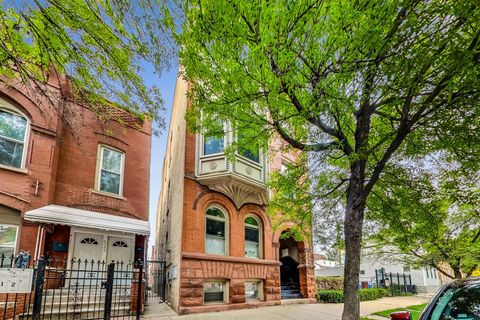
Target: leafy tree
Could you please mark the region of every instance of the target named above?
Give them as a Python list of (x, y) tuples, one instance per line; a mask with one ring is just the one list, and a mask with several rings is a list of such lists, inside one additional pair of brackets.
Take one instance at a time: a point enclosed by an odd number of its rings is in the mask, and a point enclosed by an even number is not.
[(49, 69), (53, 66), (57, 72), (67, 74), (72, 82), (77, 99), (84, 99), (93, 105), (107, 100), (121, 105), (133, 111), (148, 112), (163, 127), (163, 121), (159, 116), (162, 106), (162, 99), (157, 88), (147, 86), (142, 78), (142, 65), (148, 63), (159, 72), (166, 66), (173, 48), (169, 41), (169, 35), (164, 25), (162, 12), (157, 10), (164, 2), (155, 0), (129, 1), (64, 0), (3, 1), (0, 10), (0, 76), (0, 82), (9, 85), (12, 78), (41, 90), (48, 79)]
[[(477, 165), (473, 168), (466, 170), (457, 164), (440, 160), (435, 162), (435, 168), (420, 169), (417, 165), (409, 170), (405, 168), (393, 170), (378, 186), (384, 186), (375, 190), (369, 200), (368, 218), (378, 221), (379, 226), (372, 238), (379, 246), (377, 251), (383, 251), (387, 248), (392, 248), (397, 252), (407, 257), (410, 264), (421, 266), (429, 266), (435, 268), (441, 273), (450, 278), (461, 278), (470, 276), (480, 265), (480, 210), (477, 205), (480, 201), (480, 173)], [(452, 273), (446, 267), (451, 268)]]
[[(388, 1), (311, 0), (295, 1), (284, 0), (272, 1), (193, 0), (181, 2), (179, 8), (185, 19), (176, 35), (185, 78), (191, 84), (191, 105), (187, 117), (191, 129), (198, 130), (203, 127), (200, 115), (215, 115), (219, 120), (229, 121), (250, 137), (248, 147), (253, 149), (259, 146), (264, 148), (279, 137), (298, 152), (306, 154), (308, 159), (297, 171), (299, 176), (309, 178), (309, 188), (297, 195), (316, 204), (334, 197), (340, 198), (344, 207), (345, 267), (345, 301), (343, 319), (359, 319), (359, 302), (358, 289), (361, 240), (367, 201), (378, 182), (384, 179), (384, 172), (394, 156), (399, 163), (419, 159), (437, 151), (474, 154), (480, 138), (471, 131), (477, 129), (466, 118), (479, 119), (479, 64), (480, 8), (475, 0), (466, 0), (449, 2), (420, 0)], [(287, 214), (301, 220), (309, 213), (304, 210), (295, 210), (285, 201)], [(297, 180), (290, 182), (290, 186), (297, 184)]]

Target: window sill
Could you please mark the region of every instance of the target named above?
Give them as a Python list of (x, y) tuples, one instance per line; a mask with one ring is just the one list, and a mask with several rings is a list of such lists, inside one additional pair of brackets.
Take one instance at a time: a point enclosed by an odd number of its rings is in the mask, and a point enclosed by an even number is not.
[(104, 196), (115, 198), (121, 200), (126, 200), (126, 198), (122, 196), (106, 192), (104, 192), (92, 189), (91, 191), (92, 193)]
[(18, 168), (5, 165), (1, 164), (0, 165), (0, 169), (2, 169), (6, 170), (20, 173), (24, 174), (28, 174), (30, 172), (25, 168)]

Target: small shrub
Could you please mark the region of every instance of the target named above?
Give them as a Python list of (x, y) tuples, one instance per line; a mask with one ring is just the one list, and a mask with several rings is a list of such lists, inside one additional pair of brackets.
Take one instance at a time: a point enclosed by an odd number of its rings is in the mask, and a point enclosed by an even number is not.
[[(344, 302), (344, 295), (343, 290), (317, 290), (316, 298), (318, 302), (327, 303), (340, 303)], [(360, 301), (366, 301), (380, 299), (380, 298), (388, 296), (389, 294), (388, 290), (384, 289), (376, 288), (372, 288), (370, 289), (360, 289), (359, 292), (360, 297)]]
[(325, 303), (340, 303), (344, 302), (344, 297), (343, 290), (317, 290), (317, 294), (316, 295), (317, 301)]
[(366, 301), (375, 300), (388, 296), (389, 294), (388, 290), (379, 288), (372, 288), (370, 289), (360, 289), (359, 291), (360, 297), (360, 301)]
[(316, 277), (316, 280), (317, 288), (321, 290), (342, 290), (343, 288), (344, 282), (344, 278), (342, 277)]

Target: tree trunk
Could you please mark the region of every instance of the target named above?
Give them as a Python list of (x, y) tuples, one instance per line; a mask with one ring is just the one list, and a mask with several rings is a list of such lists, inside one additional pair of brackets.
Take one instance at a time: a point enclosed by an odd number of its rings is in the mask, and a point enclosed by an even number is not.
[(452, 267), (452, 271), (453, 269), (455, 279), (462, 279), (463, 277), (463, 275), (460, 269), (461, 268), (456, 267)]
[(342, 320), (358, 320), (360, 317), (360, 311), (359, 290), (358, 292), (359, 282), (360, 262), (362, 234), (365, 205), (365, 200), (363, 194), (363, 183), (362, 179), (351, 178), (347, 194), (347, 201), (344, 224), (345, 244), (345, 251), (344, 286), (344, 306)]

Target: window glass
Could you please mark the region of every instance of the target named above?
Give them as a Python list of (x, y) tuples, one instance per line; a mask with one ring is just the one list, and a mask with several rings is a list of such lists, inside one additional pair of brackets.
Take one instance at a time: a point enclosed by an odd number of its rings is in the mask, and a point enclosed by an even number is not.
[(245, 282), (245, 295), (246, 299), (259, 299), (259, 290), (260, 284), (258, 281), (252, 282), (254, 281), (247, 281), (249, 282)]
[(225, 223), (224, 221), (220, 221), (209, 219), (207, 219), (206, 227), (207, 231), (207, 235), (210, 235), (219, 237), (224, 238), (225, 236)]
[(204, 302), (207, 303), (220, 303), (224, 302), (224, 297), (225, 283), (221, 282), (207, 282), (204, 286)]
[(453, 320), (457, 319), (472, 320), (476, 320), (480, 319), (480, 284), (475, 284), (467, 285), (456, 288), (451, 288), (446, 290), (436, 303), (429, 320)]
[(206, 240), (205, 249), (207, 253), (216, 254), (226, 254), (226, 227), (225, 217), (222, 211), (217, 208), (208, 208), (206, 215)]
[(100, 190), (106, 192), (113, 193), (118, 195), (120, 194), (120, 190), (122, 170), (122, 163), (124, 154), (120, 152), (110, 149), (102, 147), (102, 159), (100, 177)]
[(242, 130), (238, 130), (237, 134), (238, 148), (238, 153), (244, 157), (251, 160), (256, 162), (259, 163), (259, 149), (257, 148), (253, 148), (251, 147), (247, 149), (247, 146), (250, 146), (255, 143), (252, 141), (253, 137), (247, 137), (243, 131)]
[(0, 110), (0, 164), (19, 168), (22, 166), (22, 162), (27, 124), (27, 120), (23, 117), (19, 115), (2, 110)]
[(224, 148), (224, 137), (222, 136), (205, 136), (204, 139), (204, 155), (207, 155), (219, 153), (223, 152)]
[(10, 257), (15, 254), (16, 241), (17, 237), (18, 227), (10, 225), (0, 224), (0, 257), (4, 256), (6, 259), (3, 264), (4, 265), (10, 263)]
[(245, 219), (245, 223), (250, 225), (257, 226), (258, 226), (258, 223), (256, 219), (252, 217), (248, 217)]
[(1, 136), (23, 142), (26, 133), (27, 121), (25, 118), (19, 115), (2, 110), (0, 110), (0, 134)]
[(246, 226), (245, 229), (245, 240), (246, 240), (250, 241), (259, 243), (259, 229), (257, 228), (253, 228)]
[(208, 132), (204, 134), (204, 147), (203, 154), (206, 155), (221, 153), (224, 151), (224, 130), (223, 123), (213, 121), (208, 128)]
[(251, 217), (247, 217), (245, 220), (245, 257), (251, 257), (260, 258), (260, 230), (258, 222), (255, 218)]
[(223, 213), (220, 209), (216, 208), (209, 208), (207, 211), (207, 215), (215, 217), (223, 218), (224, 219), (225, 217)]

